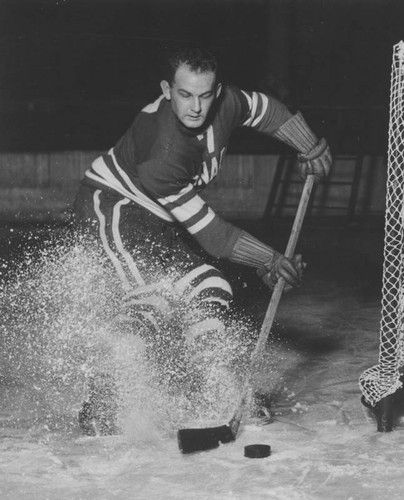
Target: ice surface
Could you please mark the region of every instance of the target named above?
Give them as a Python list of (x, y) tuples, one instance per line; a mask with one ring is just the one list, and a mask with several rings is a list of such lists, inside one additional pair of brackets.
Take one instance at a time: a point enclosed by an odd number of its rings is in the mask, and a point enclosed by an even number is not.
[[(361, 404), (357, 379), (362, 371), (377, 361), (380, 308), (380, 292), (377, 256), (373, 258), (370, 249), (376, 245), (372, 235), (358, 243), (356, 235), (346, 243), (333, 247), (328, 237), (306, 252), (311, 259), (304, 286), (282, 298), (273, 339), (269, 343), (262, 370), (256, 381), (261, 389), (273, 394), (270, 424), (253, 418), (241, 427), (235, 442), (210, 451), (191, 455), (180, 455), (174, 431), (183, 425), (188, 412), (180, 400), (157, 393), (149, 372), (142, 362), (142, 346), (119, 330), (111, 331), (110, 314), (114, 307), (115, 294), (99, 280), (95, 266), (88, 264), (86, 273), (78, 272), (75, 258), (65, 256), (62, 287), (55, 284), (60, 277), (60, 261), (54, 269), (49, 265), (47, 279), (38, 281), (33, 268), (31, 274), (25, 269), (19, 286), (8, 277), (2, 286), (2, 357), (0, 419), (0, 498), (5, 499), (137, 499), (141, 500), (170, 499), (230, 500), (259, 499), (397, 499), (402, 497), (404, 446), (404, 430), (399, 424), (393, 433), (377, 434), (375, 423)], [(110, 368), (132, 399), (124, 410), (123, 435), (99, 438), (84, 437), (77, 427), (77, 412), (86, 391), (86, 375), (92, 371), (94, 360)], [(192, 425), (225, 425), (233, 401), (225, 401), (215, 415), (193, 416)], [(264, 459), (244, 458), (244, 446), (255, 443), (270, 444), (273, 455)], [(256, 300), (256, 310), (264, 311), (269, 298), (264, 294)], [(218, 382), (232, 391), (232, 384), (222, 378)], [(99, 302), (100, 289), (106, 302)], [(68, 294), (73, 288), (76, 292), (73, 298)], [(50, 315), (50, 303), (55, 309)]]

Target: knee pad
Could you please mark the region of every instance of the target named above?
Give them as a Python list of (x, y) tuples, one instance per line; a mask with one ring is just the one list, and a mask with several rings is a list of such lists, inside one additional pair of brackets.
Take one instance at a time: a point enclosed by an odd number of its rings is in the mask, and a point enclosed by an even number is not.
[(122, 314), (118, 315), (116, 319), (119, 322), (133, 325), (133, 328), (139, 329), (143, 329), (147, 336), (151, 336), (156, 335), (171, 318), (173, 311), (170, 301), (164, 295), (165, 289), (159, 284), (142, 286), (128, 292), (124, 297), (122, 306), (123, 310)]
[(180, 279), (174, 285), (174, 290), (184, 302), (190, 304), (195, 302), (206, 303), (215, 303), (228, 308), (233, 296), (232, 290), (230, 285), (219, 270), (210, 265), (205, 264), (192, 270)]
[(223, 322), (218, 318), (210, 317), (189, 325), (185, 333), (185, 341), (187, 345), (190, 345), (203, 335), (211, 333), (215, 333), (222, 334), (225, 330), (225, 326)]

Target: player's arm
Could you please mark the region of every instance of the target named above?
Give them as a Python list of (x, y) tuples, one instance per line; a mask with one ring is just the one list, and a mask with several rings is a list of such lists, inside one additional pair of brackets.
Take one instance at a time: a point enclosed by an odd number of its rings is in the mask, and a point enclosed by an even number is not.
[(303, 178), (310, 174), (314, 175), (319, 179), (328, 175), (332, 164), (332, 159), (330, 149), (325, 138), (319, 139), (309, 126), (300, 112), (292, 115), (287, 107), (272, 97), (259, 92), (251, 92), (239, 91), (238, 97), (244, 100), (243, 107), (245, 114), (242, 125), (252, 127), (261, 132), (268, 134), (295, 149), (298, 153), (300, 172)]
[(328, 175), (332, 165), (332, 158), (330, 149), (325, 138), (318, 139), (308, 125), (300, 112), (294, 115), (277, 129), (273, 136), (292, 147), (299, 152), (298, 157), (300, 168), (300, 173), (303, 178), (310, 174), (315, 175), (317, 180)]
[(301, 281), (304, 266), (301, 256), (296, 256), (292, 259), (288, 259), (271, 247), (261, 242), (256, 238), (219, 217), (195, 191), (190, 183), (179, 192), (158, 199), (159, 203), (177, 219), (209, 254), (216, 258), (222, 258), (257, 269), (257, 273), (270, 288), (274, 287), (278, 278), (282, 276), (289, 286), (299, 286)]

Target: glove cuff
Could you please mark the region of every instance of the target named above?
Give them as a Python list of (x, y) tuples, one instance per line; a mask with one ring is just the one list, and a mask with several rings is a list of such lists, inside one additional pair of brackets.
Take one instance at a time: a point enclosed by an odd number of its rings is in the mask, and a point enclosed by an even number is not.
[(277, 129), (273, 135), (274, 137), (295, 149), (299, 152), (307, 155), (319, 142), (317, 137), (308, 125), (300, 112), (298, 112)]
[(305, 163), (305, 162), (314, 160), (318, 158), (325, 152), (328, 147), (328, 144), (325, 138), (321, 138), (318, 142), (316, 146), (309, 152), (305, 154), (303, 153), (299, 153), (298, 155), (298, 159), (300, 163)]
[(240, 235), (234, 246), (232, 253), (228, 259), (233, 262), (256, 268), (260, 268), (269, 262), (273, 262), (274, 257), (279, 254), (274, 249), (260, 241), (245, 231), (241, 231)]

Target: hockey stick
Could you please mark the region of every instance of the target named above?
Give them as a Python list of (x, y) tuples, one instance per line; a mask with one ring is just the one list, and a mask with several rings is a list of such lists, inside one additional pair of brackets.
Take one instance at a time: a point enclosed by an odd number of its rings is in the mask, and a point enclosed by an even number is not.
[[(244, 414), (248, 408), (252, 397), (252, 377), (264, 350), (264, 347), (271, 329), (284, 287), (285, 283), (284, 279), (280, 278), (277, 282), (271, 297), (255, 348), (251, 356), (248, 375), (246, 377), (240, 402), (233, 416), (227, 425), (217, 427), (197, 429), (180, 429), (177, 434), (179, 448), (184, 454), (212, 449), (218, 447), (220, 442), (227, 443), (235, 440), (239, 428)], [(293, 256), (304, 218), (310, 197), (314, 182), (314, 175), (309, 175), (306, 180), (301, 196), (299, 204), (285, 253), (286, 257), (290, 258)]]

